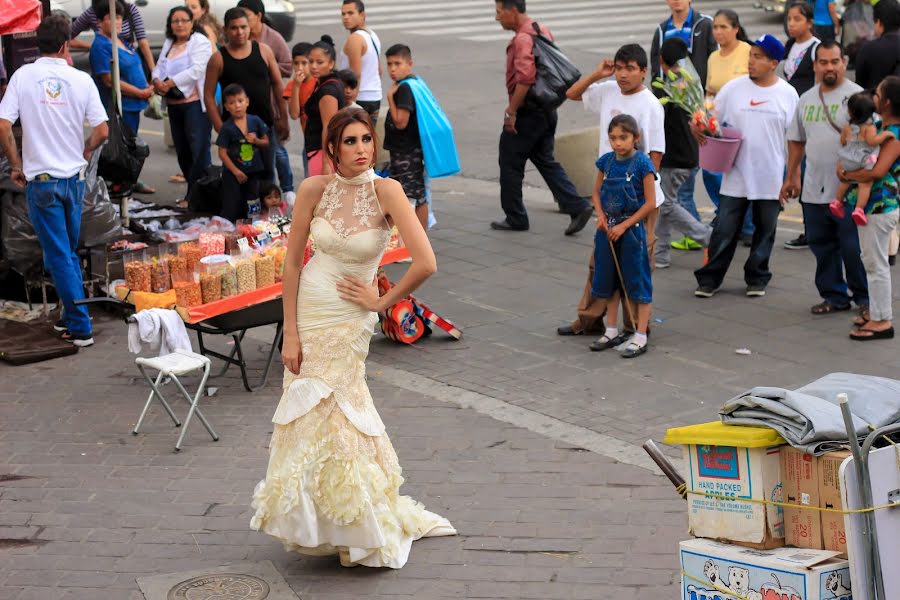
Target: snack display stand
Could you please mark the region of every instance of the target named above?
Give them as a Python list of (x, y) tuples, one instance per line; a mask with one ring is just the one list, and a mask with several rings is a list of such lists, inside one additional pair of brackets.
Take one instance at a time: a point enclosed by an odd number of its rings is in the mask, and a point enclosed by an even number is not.
[[(243, 385), (247, 391), (252, 392), (265, 386), (283, 336), (282, 283), (280, 282), (212, 302), (190, 307), (175, 305), (175, 309), (184, 321), (187, 328), (197, 333), (200, 354), (224, 362), (222, 369), (211, 377), (222, 377), (233, 365), (239, 368)], [(275, 325), (275, 334), (268, 346), (266, 359), (260, 379), (252, 384), (249, 376), (245, 350), (242, 345), (247, 332), (253, 329)], [(233, 346), (228, 355), (207, 347), (203, 335), (230, 336)], [(382, 259), (381, 266), (398, 262), (409, 258), (409, 252), (404, 246), (387, 251)], [(127, 304), (138, 307), (141, 301), (125, 286), (117, 286), (116, 291), (117, 298)]]

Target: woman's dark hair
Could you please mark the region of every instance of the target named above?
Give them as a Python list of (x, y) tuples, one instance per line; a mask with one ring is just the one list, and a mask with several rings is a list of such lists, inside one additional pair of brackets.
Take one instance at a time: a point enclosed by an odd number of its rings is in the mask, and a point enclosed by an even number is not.
[(731, 9), (725, 8), (726, 9), (721, 9), (716, 12), (714, 18), (722, 16), (727, 20), (732, 27), (738, 29), (737, 40), (740, 41), (749, 43), (750, 41), (745, 29), (740, 22), (739, 16), (737, 12)]
[(60, 15), (50, 15), (42, 20), (36, 31), (36, 36), (39, 52), (43, 55), (57, 54), (62, 47), (70, 38), (70, 24), (66, 22), (66, 18)]
[(896, 76), (887, 76), (881, 83), (878, 88), (879, 97), (882, 102), (886, 101), (890, 103), (890, 114), (894, 117), (900, 118), (900, 77)]
[(607, 134), (611, 133), (614, 128), (618, 127), (631, 134), (636, 138), (640, 138), (640, 128), (636, 120), (631, 115), (623, 114), (619, 114), (612, 118), (608, 127)]
[(192, 29), (192, 33), (199, 33), (204, 36), (206, 35), (205, 31), (199, 21), (194, 21), (193, 14), (187, 6), (176, 6), (169, 11), (166, 22), (165, 34), (166, 38), (174, 40), (175, 36), (171, 24), (174, 15), (179, 12), (184, 12), (191, 21), (193, 21)]
[(614, 62), (621, 62), (626, 65), (630, 62), (635, 62), (639, 69), (643, 70), (648, 67), (648, 59), (646, 51), (638, 44), (626, 44), (619, 48), (615, 54), (614, 58)]
[(232, 21), (240, 19), (248, 19), (247, 15), (244, 9), (238, 7), (234, 7), (227, 10), (224, 15), (223, 20), (224, 26), (227, 28)]
[(313, 45), (307, 42), (299, 42), (293, 46), (292, 51), (292, 59), (298, 56), (308, 56), (309, 53), (313, 46)]
[(867, 91), (863, 91), (854, 94), (849, 97), (847, 101), (847, 109), (850, 123), (856, 125), (861, 125), (867, 122), (876, 111), (876, 107), (873, 95)]
[(789, 5), (785, 13), (786, 14), (795, 9), (799, 11), (801, 16), (803, 16), (807, 21), (812, 22), (814, 18), (814, 11), (813, 6), (804, 0), (800, 0)]
[(330, 119), (327, 129), (325, 148), (326, 158), (336, 165), (339, 165), (338, 154), (338, 150), (344, 130), (353, 123), (361, 123), (367, 127), (372, 137), (375, 146), (377, 149), (377, 139), (374, 126), (368, 113), (364, 109), (353, 107), (347, 107), (340, 110)]
[(332, 61), (336, 61), (337, 57), (333, 39), (332, 37), (326, 34), (321, 37), (320, 41), (313, 44), (311, 49), (318, 49), (323, 51)]
[(343, 84), (345, 88), (353, 90), (358, 88), (359, 84), (358, 78), (355, 72), (349, 69), (339, 70), (336, 74), (337, 77)]
[(282, 191), (280, 187), (276, 184), (271, 182), (265, 182), (260, 185), (259, 190), (259, 198), (263, 200), (274, 193), (276, 194), (278, 198), (282, 198)]
[[(109, 2), (96, 2), (93, 6), (94, 11), (97, 21), (101, 21), (110, 14)], [(120, 0), (117, 0), (115, 4), (116, 8), (116, 16), (124, 19), (127, 18), (125, 3)]]

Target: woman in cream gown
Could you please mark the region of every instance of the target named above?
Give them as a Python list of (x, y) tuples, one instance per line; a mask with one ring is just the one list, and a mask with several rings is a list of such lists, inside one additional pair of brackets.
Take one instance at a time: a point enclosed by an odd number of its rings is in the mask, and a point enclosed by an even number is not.
[[(398, 182), (378, 178), (371, 169), (375, 151), (371, 122), (364, 110), (348, 108), (338, 112), (328, 126), (328, 152), (339, 174), (310, 177), (302, 183), (294, 210), (283, 283), (285, 333), (282, 353), (285, 364), (284, 392), (273, 418), (274, 429), (266, 478), (257, 485), (251, 505), (256, 510), (250, 525), (281, 540), (287, 550), (312, 555), (339, 555), (342, 565), (401, 568), (406, 562), (414, 539), (457, 534), (450, 523), (398, 491), (403, 481), (397, 457), (365, 383), (365, 361), (379, 312), (409, 294), (437, 269), (430, 243)], [(379, 298), (373, 279), (390, 238), (390, 221), (397, 226), (413, 258), (408, 272), (386, 296)], [(301, 266), (308, 235), (313, 234), (318, 249), (307, 265)]]

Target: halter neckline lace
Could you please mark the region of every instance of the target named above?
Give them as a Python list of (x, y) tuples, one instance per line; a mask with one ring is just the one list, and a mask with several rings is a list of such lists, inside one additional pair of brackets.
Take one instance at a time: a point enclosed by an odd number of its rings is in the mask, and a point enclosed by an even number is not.
[(346, 178), (336, 171), (335, 178), (342, 183), (349, 185), (361, 185), (366, 183), (373, 182), (378, 178), (374, 170), (370, 168), (366, 171), (352, 178)]

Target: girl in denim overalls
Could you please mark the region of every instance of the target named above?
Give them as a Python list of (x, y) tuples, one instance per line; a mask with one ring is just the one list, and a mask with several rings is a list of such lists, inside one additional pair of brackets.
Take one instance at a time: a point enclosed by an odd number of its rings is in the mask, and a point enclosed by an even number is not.
[[(592, 349), (603, 350), (621, 345), (626, 339), (626, 333), (620, 334), (617, 328), (621, 286), (625, 289), (630, 300), (637, 304), (637, 330), (628, 341), (622, 352), (622, 358), (632, 358), (645, 353), (647, 349), (647, 329), (651, 311), (652, 295), (651, 273), (646, 234), (645, 218), (656, 208), (655, 187), (656, 172), (648, 156), (635, 149), (640, 136), (640, 130), (634, 118), (629, 115), (618, 115), (611, 120), (608, 130), (610, 144), (614, 151), (601, 156), (595, 163), (599, 171), (592, 199), (598, 218), (594, 252), (595, 267), (592, 285), (592, 296), (608, 299), (606, 333), (592, 345)], [(623, 276), (620, 282), (616, 269), (613, 250)]]

